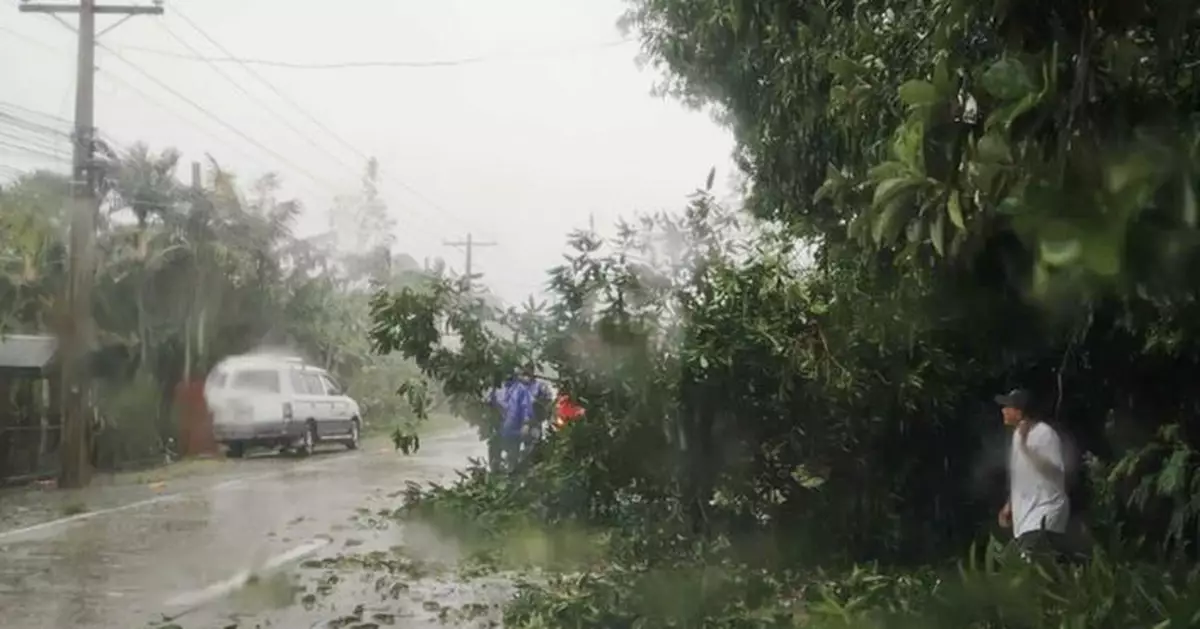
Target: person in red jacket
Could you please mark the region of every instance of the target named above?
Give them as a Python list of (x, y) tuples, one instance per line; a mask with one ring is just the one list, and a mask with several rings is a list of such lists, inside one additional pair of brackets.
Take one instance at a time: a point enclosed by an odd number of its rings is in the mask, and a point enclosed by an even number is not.
[(555, 420), (555, 428), (560, 429), (565, 426), (568, 422), (577, 419), (585, 414), (585, 409), (573, 402), (565, 391), (560, 391), (556, 399)]

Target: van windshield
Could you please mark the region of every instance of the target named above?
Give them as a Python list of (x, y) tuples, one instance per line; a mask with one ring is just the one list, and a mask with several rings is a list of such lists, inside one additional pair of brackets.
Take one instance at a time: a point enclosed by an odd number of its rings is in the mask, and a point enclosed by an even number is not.
[(279, 371), (269, 370), (245, 370), (234, 373), (231, 379), (230, 388), (237, 390), (271, 393), (281, 393)]

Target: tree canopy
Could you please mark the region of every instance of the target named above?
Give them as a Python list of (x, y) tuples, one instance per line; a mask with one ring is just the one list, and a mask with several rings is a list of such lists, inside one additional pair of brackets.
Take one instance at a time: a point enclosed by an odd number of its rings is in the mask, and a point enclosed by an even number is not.
[[(683, 214), (650, 217), (602, 243), (584, 232), (572, 237), (569, 262), (550, 272), (551, 300), (535, 317), (537, 333), (517, 342), (476, 331), (481, 312), (446, 285), (436, 298), (385, 292), (375, 298), (373, 342), (409, 355), (453, 397), (477, 401), (507, 355), (529, 355), (549, 366), (588, 409), (587, 419), (552, 437), (514, 483), (479, 474), (459, 488), (476, 504), (460, 507), (477, 516), (485, 509), (514, 510), (543, 522), (582, 524), (631, 533), (623, 570), (717, 540), (736, 541), (738, 560), (779, 570), (841, 559), (923, 565), (958, 555), (991, 535), (1003, 492), (1006, 439), (992, 397), (1017, 385), (1034, 389), (1042, 414), (1085, 454), (1071, 491), (1074, 510), (1114, 552), (1158, 556), (1194, 555), (1200, 527), (1200, 501), (1197, 338), (1196, 121), (1199, 18), (1194, 1), (1131, 2), (919, 1), (631, 0), (623, 24), (642, 41), (645, 62), (662, 72), (661, 91), (707, 111), (734, 130), (737, 162), (747, 177), (746, 214), (724, 212), (707, 190), (699, 190)], [(579, 604), (569, 616), (558, 594), (545, 589), (538, 614), (593, 627), (647, 615)], [(1059, 603), (1042, 600), (1064, 622), (1117, 627), (1146, 621), (1141, 607), (1070, 616)], [(597, 606), (615, 591), (637, 596), (625, 571), (605, 582), (571, 589)], [(457, 351), (438, 345), (443, 324), (470, 341)], [(461, 504), (436, 491), (427, 500)]]

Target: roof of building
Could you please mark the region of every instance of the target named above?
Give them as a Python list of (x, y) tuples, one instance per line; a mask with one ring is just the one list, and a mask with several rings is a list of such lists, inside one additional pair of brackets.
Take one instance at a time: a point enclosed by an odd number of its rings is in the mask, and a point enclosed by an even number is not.
[(42, 371), (51, 363), (57, 352), (58, 343), (56, 337), (41, 335), (27, 335), (9, 334), (0, 336), (0, 370), (17, 370)]

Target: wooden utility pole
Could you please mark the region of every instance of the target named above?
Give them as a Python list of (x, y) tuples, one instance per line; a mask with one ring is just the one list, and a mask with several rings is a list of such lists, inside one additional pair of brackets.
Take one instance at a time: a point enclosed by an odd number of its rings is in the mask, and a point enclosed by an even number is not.
[(60, 488), (84, 487), (90, 479), (90, 360), (93, 329), (91, 296), (95, 271), (95, 230), (99, 205), (97, 194), (99, 164), (95, 160), (94, 90), (96, 34), (96, 16), (102, 14), (120, 15), (127, 19), (134, 15), (163, 14), (161, 3), (151, 6), (115, 5), (100, 6), (93, 0), (81, 0), (78, 5), (22, 2), (20, 12), (50, 14), (79, 13), (77, 64), (77, 82), (73, 139), (72, 206), (68, 243), (68, 278), (59, 338), (59, 356), (62, 366), (61, 399)]
[(498, 245), (494, 242), (482, 242), (474, 241), (472, 233), (468, 233), (463, 241), (448, 241), (443, 243), (446, 246), (465, 249), (465, 273), (464, 282), (469, 290), (471, 288), (473, 268), (473, 250), (477, 247), (488, 247)]

